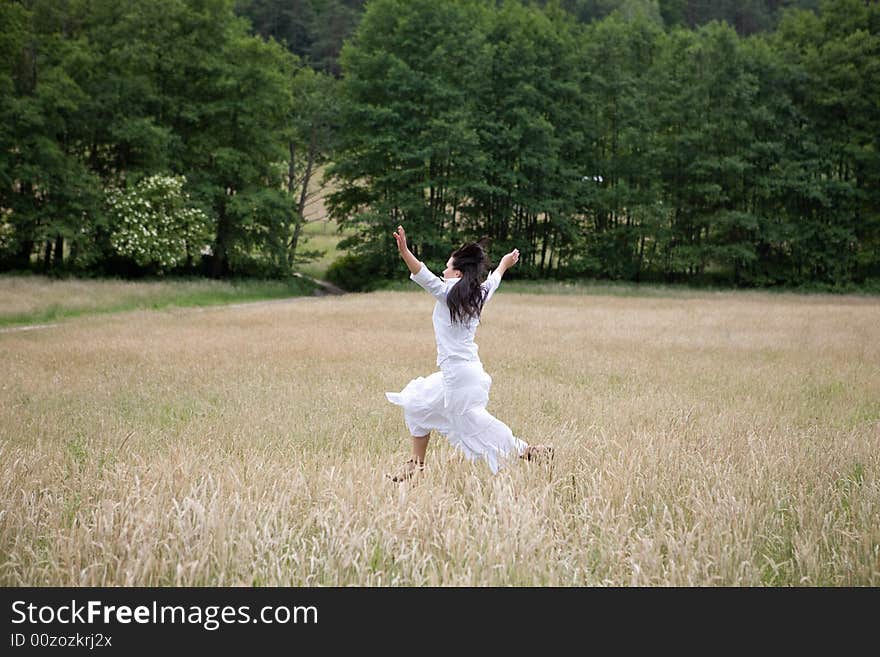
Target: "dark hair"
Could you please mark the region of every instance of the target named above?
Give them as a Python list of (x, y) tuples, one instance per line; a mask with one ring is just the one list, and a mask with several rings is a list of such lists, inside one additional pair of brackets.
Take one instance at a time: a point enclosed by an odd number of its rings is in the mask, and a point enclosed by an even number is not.
[(447, 296), (447, 303), (453, 323), (465, 324), (475, 319), (479, 319), (484, 301), (484, 295), (481, 284), (485, 281), (490, 263), (486, 251), (488, 240), (484, 238), (477, 242), (465, 244), (452, 253), (452, 267), (460, 271), (462, 275), (460, 280), (450, 290)]

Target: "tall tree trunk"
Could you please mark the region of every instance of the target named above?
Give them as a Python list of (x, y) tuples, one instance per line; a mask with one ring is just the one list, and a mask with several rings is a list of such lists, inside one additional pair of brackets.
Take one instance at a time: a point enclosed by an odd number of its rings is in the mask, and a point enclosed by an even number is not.
[(456, 241), (456, 229), (457, 231), (456, 222), (458, 210), (458, 205), (459, 201), (456, 195), (452, 200), (452, 206), (450, 224), (450, 235), (454, 244)]
[(48, 272), (50, 266), (52, 250), (52, 240), (45, 240), (43, 260), (42, 268), (43, 272)]
[(228, 271), (227, 252), (228, 233), (229, 229), (225, 201), (221, 207), (218, 217), (216, 237), (211, 269), (211, 276), (214, 278), (221, 278)]
[[(289, 198), (293, 198), (295, 187), (295, 168), (296, 146), (292, 139), (289, 143), (289, 152), (288, 175), (287, 190)], [(297, 225), (298, 224), (295, 212), (293, 217), (294, 229), (294, 233), (288, 246), (287, 256), (288, 268), (292, 268), (295, 254), (296, 242), (298, 240)]]
[(306, 168), (304, 175), (298, 209), (299, 215), (303, 219), (304, 210), (308, 196), (308, 188), (313, 169), (314, 162), (317, 148), (317, 129), (313, 128), (311, 135)]
[(542, 241), (541, 255), (540, 264), (540, 272), (543, 277), (545, 270), (545, 261), (547, 253), (548, 243), (549, 227), (549, 223), (545, 217), (545, 221), (542, 227), (542, 234), (543, 232)]
[[(306, 166), (302, 181), (302, 185), (295, 219), (294, 230), (289, 247), (289, 263), (292, 265), (299, 239), (301, 235), (302, 227), (305, 222), (304, 211), (308, 198), (308, 191), (315, 160), (317, 148), (317, 129), (313, 128), (311, 134)], [(294, 162), (293, 161), (295, 145), (290, 141), (290, 148), (291, 158), (290, 167), (292, 172)]]
[(644, 251), (645, 237), (644, 233), (640, 236), (639, 243), (638, 253), (637, 260), (637, 266), (635, 274), (635, 281), (640, 283), (644, 257)]
[(28, 269), (30, 265), (31, 254), (32, 254), (34, 247), (34, 240), (21, 240), (16, 259), (16, 267), (23, 269)]
[(54, 254), (54, 268), (60, 268), (63, 264), (64, 255), (63, 257), (64, 239), (61, 234), (57, 234), (55, 239)]

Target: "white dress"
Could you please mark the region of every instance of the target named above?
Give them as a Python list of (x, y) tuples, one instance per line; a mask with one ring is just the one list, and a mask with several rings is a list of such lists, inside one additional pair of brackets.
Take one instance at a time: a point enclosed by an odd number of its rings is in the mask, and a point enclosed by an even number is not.
[[(505, 460), (522, 454), (528, 444), (514, 436), (509, 427), (486, 411), (492, 379), (483, 369), (474, 339), (479, 320), (473, 320), (465, 325), (453, 324), (446, 302), (446, 294), (460, 279), (441, 280), (423, 264), (420, 271), (409, 277), (437, 298), (433, 313), (433, 321), (438, 352), (437, 364), (441, 370), (426, 377), (419, 377), (410, 381), (399, 393), (385, 392), (389, 401), (403, 407), (405, 422), (412, 436), (424, 436), (435, 430), (446, 436), (451, 445), (462, 452), (469, 460), (485, 459), (493, 474), (503, 467)], [(501, 276), (494, 271), (483, 284), (485, 303), (491, 298), (501, 281)]]

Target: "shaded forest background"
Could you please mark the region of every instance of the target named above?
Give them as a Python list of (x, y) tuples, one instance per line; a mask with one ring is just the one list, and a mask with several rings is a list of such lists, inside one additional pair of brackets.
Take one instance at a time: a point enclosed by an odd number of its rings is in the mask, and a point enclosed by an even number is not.
[(524, 255), (518, 276), (707, 283), (743, 286), (873, 287), (880, 277), (880, 6), (863, 0), (785, 1), (591, 0), (531, 3), (518, 2), (397, 0), (142, 0), (24, 0), (0, 4), (0, 271), (29, 269), (61, 274), (138, 276), (160, 273), (284, 277), (310, 256), (301, 234), (308, 204), (321, 186), (331, 215), (348, 235), (342, 245), (349, 253), (332, 265), (327, 277), (356, 290), (403, 273), (388, 236), (398, 222), (407, 225), (419, 257), (436, 267), (458, 242), (488, 234), (498, 253), (517, 245)]

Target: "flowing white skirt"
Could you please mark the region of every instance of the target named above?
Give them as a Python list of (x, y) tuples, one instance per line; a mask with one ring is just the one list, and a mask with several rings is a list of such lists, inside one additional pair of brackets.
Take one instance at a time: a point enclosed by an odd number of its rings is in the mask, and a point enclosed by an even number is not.
[(389, 401), (403, 407), (405, 422), (412, 436), (424, 436), (435, 430), (446, 436), (449, 443), (471, 460), (484, 458), (495, 475), (507, 459), (522, 454), (528, 444), (513, 435), (509, 427), (486, 411), (492, 379), (484, 370), (480, 361), (455, 361), (445, 363), (440, 372), (411, 380), (399, 393), (385, 392)]

